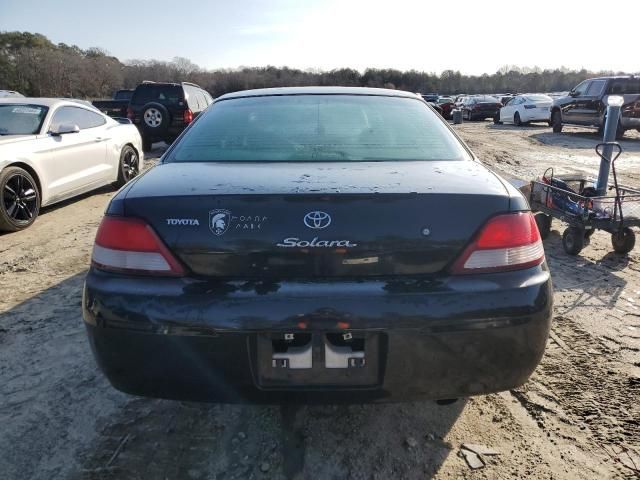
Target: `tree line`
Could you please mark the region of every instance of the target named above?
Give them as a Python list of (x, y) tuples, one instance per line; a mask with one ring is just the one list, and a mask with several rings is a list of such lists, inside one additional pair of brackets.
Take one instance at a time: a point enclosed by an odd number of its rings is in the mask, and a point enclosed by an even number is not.
[(423, 93), (436, 92), (441, 94), (523, 92), (552, 92), (568, 90), (586, 78), (602, 75), (621, 74), (622, 72), (594, 72), (586, 70), (524, 68), (506, 65), (494, 74), (466, 75), (454, 70), (446, 70), (439, 74), (414, 70), (381, 69), (369, 68), (363, 72), (345, 67), (328, 71), (299, 69), (273, 66), (210, 70), (203, 69), (186, 58), (177, 57), (170, 61), (148, 60), (134, 60), (122, 61), (100, 48), (81, 49), (77, 46), (61, 43), (55, 44), (42, 34), (25, 32), (0, 32), (0, 89), (16, 90), (28, 96), (67, 97), (90, 99), (110, 97), (113, 91), (122, 88), (133, 88), (143, 80), (180, 82), (187, 81), (199, 84), (215, 97), (230, 92), (247, 89), (286, 86), (329, 85), (391, 88)]

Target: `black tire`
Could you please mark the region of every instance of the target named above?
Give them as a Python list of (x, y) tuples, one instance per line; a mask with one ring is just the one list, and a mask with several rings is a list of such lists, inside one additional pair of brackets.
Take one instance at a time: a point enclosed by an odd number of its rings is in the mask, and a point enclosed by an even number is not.
[(567, 254), (572, 255), (578, 255), (585, 246), (585, 239), (583, 231), (579, 228), (575, 227), (568, 227), (563, 234), (562, 240), (564, 249)]
[(537, 212), (534, 216), (542, 240), (546, 239), (550, 233), (552, 224), (552, 217), (542, 212)]
[(552, 128), (554, 133), (561, 133), (563, 128), (562, 121), (562, 119), (560, 111), (556, 110), (552, 112), (551, 123)]
[(635, 234), (631, 228), (626, 227), (618, 232), (612, 234), (611, 237), (612, 245), (616, 253), (622, 254), (626, 254), (630, 252), (634, 248), (635, 244)]
[[(616, 140), (621, 140), (624, 138), (625, 130), (622, 126), (620, 119), (616, 128)], [(600, 137), (604, 136), (604, 132), (606, 123), (606, 117), (607, 116), (603, 117), (601, 125), (598, 128), (597, 133)]]
[(162, 136), (167, 130), (171, 122), (170, 114), (166, 107), (159, 103), (152, 102), (145, 105), (141, 110), (141, 119), (140, 124), (143, 130), (148, 134), (147, 136), (155, 137)]
[(150, 152), (152, 149), (153, 142), (151, 138), (143, 136), (142, 139), (142, 147), (144, 152)]
[(522, 122), (518, 111), (514, 115), (514, 125), (519, 127), (522, 126)]
[(137, 151), (130, 145), (126, 145), (121, 152), (119, 164), (118, 177), (115, 186), (119, 188), (139, 174), (139, 156)]
[(19, 167), (6, 167), (0, 174), (0, 231), (15, 232), (29, 227), (36, 219), (39, 213), (41, 198), (36, 182), (29, 172)]

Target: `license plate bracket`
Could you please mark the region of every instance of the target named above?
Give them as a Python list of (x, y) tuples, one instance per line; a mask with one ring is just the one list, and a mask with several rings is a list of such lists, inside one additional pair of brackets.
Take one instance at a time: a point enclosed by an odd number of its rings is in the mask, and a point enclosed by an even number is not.
[(336, 332), (326, 331), (310, 332), (261, 333), (255, 334), (255, 364), (256, 380), (259, 387), (267, 389), (324, 388), (344, 389), (363, 387), (372, 388), (381, 385), (381, 379), (384, 345), (386, 345), (386, 335), (381, 332), (368, 332), (344, 331)]

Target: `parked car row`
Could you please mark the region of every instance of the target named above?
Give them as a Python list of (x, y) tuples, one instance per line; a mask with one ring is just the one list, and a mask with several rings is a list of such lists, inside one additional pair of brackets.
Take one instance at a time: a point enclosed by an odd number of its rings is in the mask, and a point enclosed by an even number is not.
[(595, 128), (601, 135), (606, 121), (607, 100), (610, 95), (619, 95), (623, 97), (622, 113), (617, 128), (617, 138), (622, 138), (625, 132), (632, 129), (640, 130), (640, 77), (630, 76), (611, 76), (585, 80), (568, 92), (555, 92), (547, 94), (532, 93), (522, 94), (468, 95), (458, 95), (453, 102), (453, 107), (462, 110), (465, 120), (475, 120), (492, 118), (496, 124), (511, 123), (518, 126), (531, 122), (545, 122), (552, 126), (554, 132), (560, 133), (565, 125)]

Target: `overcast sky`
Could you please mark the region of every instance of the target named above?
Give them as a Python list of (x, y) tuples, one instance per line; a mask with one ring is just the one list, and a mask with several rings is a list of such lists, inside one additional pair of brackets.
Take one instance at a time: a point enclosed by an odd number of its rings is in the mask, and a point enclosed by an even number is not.
[[(317, 69), (383, 67), (438, 72), (448, 68), (471, 74), (492, 73), (505, 64), (525, 66), (583, 68), (640, 72), (637, 22), (640, 17), (640, 0), (607, 0), (602, 2), (566, 0), (505, 1), (499, 0), (444, 1), (410, 0), (351, 0), (199, 0), (103, 0), (0, 0), (0, 30), (18, 30), (42, 33), (56, 43), (75, 44), (82, 48), (101, 47), (121, 59), (151, 59), (170, 60), (176, 56), (182, 56), (207, 69), (270, 65)], [(608, 28), (614, 28), (613, 41), (606, 41)]]

